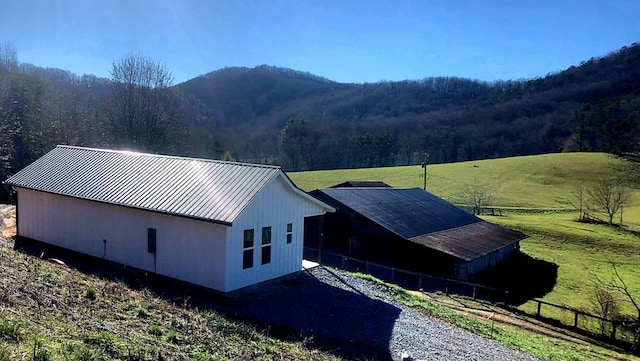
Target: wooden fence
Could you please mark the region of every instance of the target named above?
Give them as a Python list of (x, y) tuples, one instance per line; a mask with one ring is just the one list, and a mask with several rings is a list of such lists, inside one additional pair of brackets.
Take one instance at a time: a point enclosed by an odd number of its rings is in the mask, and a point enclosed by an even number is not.
[[(322, 251), (322, 264), (331, 266), (354, 272), (360, 272), (372, 275), (384, 281), (396, 284), (406, 289), (428, 292), (442, 292), (448, 295), (453, 294), (464, 296), (477, 300), (484, 300), (496, 304), (506, 304), (508, 301), (508, 292), (506, 291), (474, 283), (423, 274), (362, 260), (334, 253)], [(305, 247), (304, 251), (305, 255), (304, 259), (317, 260), (317, 250)]]
[[(508, 291), (468, 282), (422, 274), (358, 259), (334, 253), (322, 251), (322, 264), (339, 268), (349, 271), (367, 273), (384, 281), (396, 284), (407, 289), (428, 292), (443, 292), (448, 295), (453, 294), (468, 297), (474, 300), (488, 301), (517, 313), (527, 314), (545, 322), (590, 336), (628, 349), (634, 343), (634, 336), (635, 326), (621, 321), (608, 319), (577, 309), (538, 299), (532, 299), (521, 305), (510, 304)], [(304, 247), (304, 259), (318, 260), (318, 250)]]
[(614, 343), (623, 347), (627, 347), (633, 344), (635, 335), (635, 330), (636, 326), (628, 322), (604, 318), (581, 310), (561, 305), (538, 299), (531, 299), (526, 303), (517, 307), (509, 305), (506, 306), (513, 311), (526, 314), (551, 324), (572, 330), (599, 339)]

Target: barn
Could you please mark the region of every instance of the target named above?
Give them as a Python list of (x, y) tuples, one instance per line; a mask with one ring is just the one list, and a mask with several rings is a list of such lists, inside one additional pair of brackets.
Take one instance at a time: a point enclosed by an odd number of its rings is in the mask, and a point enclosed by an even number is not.
[(322, 227), (324, 237), (316, 237), (310, 232), (306, 237), (308, 247), (345, 253), (353, 257), (435, 275), (463, 279), (502, 262), (519, 250), (519, 241), (526, 238), (525, 234), (487, 222), (420, 188), (392, 188), (385, 184), (347, 182), (334, 187), (311, 191), (312, 196), (336, 208), (336, 212), (322, 217), (309, 219), (309, 228)]
[(321, 215), (334, 209), (297, 188), (279, 167), (272, 166), (66, 146), (58, 146), (4, 182), (17, 192), (17, 236), (43, 242), (135, 268), (224, 292), (230, 291), (300, 271), (303, 251), (304, 218)]

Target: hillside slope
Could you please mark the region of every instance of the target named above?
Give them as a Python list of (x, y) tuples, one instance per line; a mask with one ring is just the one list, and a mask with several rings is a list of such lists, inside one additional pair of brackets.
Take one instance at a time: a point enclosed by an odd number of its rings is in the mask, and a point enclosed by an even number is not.
[(304, 346), (306, 341), (281, 341), (270, 337), (253, 326), (231, 319), (213, 311), (194, 307), (188, 295), (172, 298), (155, 292), (138, 284), (127, 283), (106, 272), (97, 273), (98, 267), (71, 268), (52, 259), (43, 259), (8, 248), (9, 242), (0, 238), (0, 264), (3, 270), (0, 279), (0, 360), (32, 359), (37, 360), (242, 360), (256, 359), (267, 360), (334, 360), (338, 358)]

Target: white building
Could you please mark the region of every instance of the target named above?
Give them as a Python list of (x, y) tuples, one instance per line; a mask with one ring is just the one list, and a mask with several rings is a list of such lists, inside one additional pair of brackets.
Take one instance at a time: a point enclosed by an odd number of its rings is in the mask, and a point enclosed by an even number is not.
[(303, 251), (304, 218), (335, 210), (297, 188), (279, 167), (65, 146), (60, 145), (4, 182), (17, 191), (17, 235), (224, 292), (228, 292), (264, 281), (300, 271)]

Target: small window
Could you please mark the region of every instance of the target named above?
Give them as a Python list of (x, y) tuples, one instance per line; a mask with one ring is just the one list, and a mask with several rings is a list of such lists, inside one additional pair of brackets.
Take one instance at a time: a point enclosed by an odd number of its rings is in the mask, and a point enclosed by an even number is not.
[(253, 267), (254, 235), (254, 229), (249, 229), (244, 231), (243, 250), (243, 269), (247, 269)]
[(248, 230), (244, 230), (244, 244), (243, 248), (252, 248), (254, 244), (254, 230), (252, 229), (246, 229)]
[(269, 264), (271, 260), (271, 227), (263, 227), (262, 232), (261, 263), (262, 265)]
[(148, 240), (147, 244), (148, 248), (148, 252), (154, 254), (156, 253), (156, 229), (152, 228), (148, 228)]
[(288, 244), (292, 243), (292, 237), (293, 227), (292, 223), (288, 223), (286, 227), (286, 243)]

